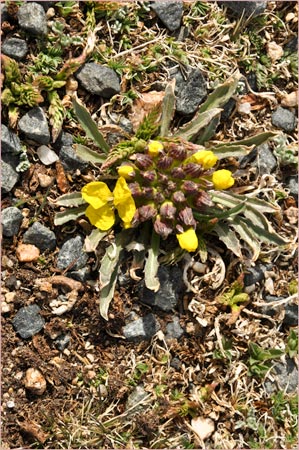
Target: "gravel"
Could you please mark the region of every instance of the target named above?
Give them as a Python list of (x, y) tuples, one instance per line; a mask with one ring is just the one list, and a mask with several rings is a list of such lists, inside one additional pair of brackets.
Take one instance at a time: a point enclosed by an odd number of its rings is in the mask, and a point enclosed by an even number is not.
[(57, 268), (61, 269), (65, 269), (75, 261), (74, 265), (72, 265), (72, 270), (77, 270), (82, 268), (86, 265), (88, 258), (88, 254), (83, 251), (84, 240), (81, 236), (77, 236), (68, 240), (63, 244), (59, 252), (57, 259)]
[(175, 67), (169, 70), (172, 78), (173, 76), (176, 80), (175, 92), (176, 98), (176, 110), (179, 114), (184, 115), (189, 115), (194, 113), (207, 94), (207, 85), (204, 77), (202, 73), (199, 69), (195, 68), (187, 67), (187, 74), (186, 78), (184, 78), (179, 68)]
[(287, 393), (296, 393), (298, 386), (298, 371), (297, 367), (295, 363), (291, 358), (287, 358), (286, 363), (279, 362), (275, 364), (271, 372), (271, 374), (274, 379), (273, 381), (268, 379), (264, 382), (266, 392), (271, 395), (275, 393), (279, 390), (283, 390)]
[(165, 336), (166, 340), (171, 339), (179, 339), (183, 336), (184, 332), (184, 329), (180, 326), (179, 319), (178, 317), (174, 317), (173, 321), (167, 324), (166, 327), (166, 334)]
[(37, 247), (42, 251), (49, 250), (54, 250), (56, 246), (56, 238), (55, 233), (45, 226), (38, 222), (35, 222), (25, 233), (23, 237), (23, 242), (26, 243), (35, 245)]
[(154, 315), (150, 313), (150, 314), (131, 322), (123, 327), (123, 333), (126, 338), (130, 341), (135, 341), (148, 340), (152, 338), (160, 328), (159, 323)]
[(266, 143), (256, 147), (257, 156), (255, 160), (253, 161), (252, 165), (257, 167), (260, 175), (267, 174), (269, 174), (273, 172), (277, 166), (277, 161), (270, 148), (269, 144)]
[(22, 39), (16, 38), (8, 38), (3, 42), (2, 47), (2, 52), (6, 55), (17, 60), (22, 60), (26, 55), (28, 51), (28, 47), (26, 41)]
[(17, 235), (19, 231), (23, 218), (23, 216), (21, 212), (18, 208), (14, 207), (9, 207), (4, 209), (3, 209), (1, 213), (1, 220), (3, 236), (10, 237)]
[(24, 339), (31, 337), (36, 334), (43, 329), (45, 322), (39, 313), (40, 309), (38, 305), (34, 304), (26, 307), (22, 307), (17, 313), (12, 321), (15, 331)]
[(59, 158), (57, 154), (52, 150), (48, 147), (44, 145), (41, 145), (37, 150), (37, 154), (40, 160), (43, 164), (47, 166), (52, 164), (56, 162)]
[(2, 159), (1, 168), (1, 189), (3, 193), (8, 193), (12, 190), (19, 179), (19, 175), (16, 171), (11, 165), (6, 162), (5, 163)]
[(272, 117), (272, 124), (276, 127), (282, 129), (287, 132), (293, 132), (295, 128), (297, 123), (297, 119), (294, 113), (285, 108), (284, 108), (280, 106), (273, 112)]
[(20, 7), (17, 14), (19, 25), (22, 29), (33, 35), (40, 36), (45, 36), (47, 33), (47, 20), (45, 12), (43, 7), (39, 4), (34, 2), (29, 2), (31, 3), (26, 3), (21, 6)]
[(18, 123), (20, 131), (24, 133), (27, 138), (31, 139), (36, 142), (47, 145), (50, 141), (50, 132), (46, 116), (42, 108), (40, 107), (36, 107), (32, 109), (21, 118)]
[(107, 67), (101, 65), (97, 63), (86, 63), (80, 70), (76, 72), (75, 76), (84, 88), (89, 92), (100, 96), (106, 98), (110, 98), (114, 95), (120, 93), (120, 86), (119, 79), (116, 73), (111, 69)]
[(1, 124), (1, 150), (2, 154), (4, 153), (19, 154), (22, 150), (21, 142), (18, 136), (7, 127), (3, 124)]
[(180, 26), (183, 13), (183, 3), (180, 1), (156, 1), (151, 5), (151, 9), (154, 11), (165, 26), (169, 31), (173, 31), (177, 30)]
[(59, 157), (62, 164), (65, 169), (68, 170), (73, 171), (79, 169), (79, 170), (83, 170), (87, 168), (89, 164), (78, 156), (77, 155), (75, 151), (72, 147), (73, 146), (62, 146), (59, 153)]

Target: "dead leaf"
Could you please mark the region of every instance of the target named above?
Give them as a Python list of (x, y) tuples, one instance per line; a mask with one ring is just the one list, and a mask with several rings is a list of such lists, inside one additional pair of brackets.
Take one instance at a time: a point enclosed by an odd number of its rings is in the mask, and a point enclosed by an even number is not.
[(141, 94), (139, 98), (134, 101), (132, 109), (133, 111), (129, 116), (130, 121), (131, 121), (133, 126), (133, 130), (136, 131), (138, 127), (143, 120), (153, 109), (161, 104), (166, 93), (162, 91), (152, 91), (145, 93)]
[(287, 209), (286, 209), (284, 213), (286, 216), (290, 224), (294, 225), (298, 223), (298, 208), (292, 206)]
[(214, 421), (209, 418), (199, 417), (191, 419), (191, 427), (193, 431), (197, 434), (199, 438), (203, 441), (209, 437), (211, 436), (215, 429), (215, 426)]
[(281, 105), (285, 107), (296, 107), (298, 104), (298, 91), (294, 91), (290, 93), (284, 95), (281, 101)]
[(27, 422), (22, 423), (18, 421), (17, 422), (22, 432), (25, 433), (35, 440), (39, 441), (42, 444), (46, 443), (45, 442), (48, 438), (48, 434), (45, 433), (42, 429), (40, 425), (34, 422), (27, 420), (25, 421)]
[(63, 193), (65, 193), (69, 191), (69, 184), (63, 167), (60, 161), (56, 161), (55, 165), (56, 169), (56, 173), (57, 183), (59, 190)]
[(267, 43), (267, 52), (272, 62), (274, 62), (278, 60), (282, 57), (284, 52), (282, 46), (281, 46), (275, 43), (277, 42), (272, 41), (272, 42)]

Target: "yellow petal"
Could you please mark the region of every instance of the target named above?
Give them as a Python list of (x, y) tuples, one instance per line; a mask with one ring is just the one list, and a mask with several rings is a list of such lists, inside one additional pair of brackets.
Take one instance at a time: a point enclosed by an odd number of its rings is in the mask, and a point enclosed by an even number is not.
[(105, 205), (110, 200), (112, 200), (113, 196), (111, 191), (105, 183), (94, 181), (96, 182), (91, 182), (84, 186), (81, 191), (83, 197), (86, 202), (93, 206), (93, 208), (97, 209)]
[(214, 166), (218, 160), (218, 158), (212, 151), (206, 150), (202, 150), (197, 152), (191, 156), (191, 159), (199, 164), (201, 164), (204, 169), (208, 169)]
[(198, 246), (198, 239), (194, 229), (193, 228), (188, 228), (185, 232), (176, 235), (178, 241), (181, 248), (188, 251), (188, 252), (192, 252), (196, 250)]
[(124, 223), (128, 223), (131, 222), (134, 216), (136, 209), (135, 203), (132, 197), (127, 199), (125, 203), (119, 203), (117, 207), (118, 212), (119, 216)]
[(163, 144), (161, 142), (152, 140), (154, 141), (150, 141), (150, 142), (148, 145), (148, 152), (150, 156), (156, 156), (160, 153), (163, 148)]
[(117, 209), (119, 204), (126, 203), (127, 200), (132, 197), (132, 194), (128, 186), (124, 177), (120, 177), (117, 181), (113, 192), (114, 198), (114, 204)]
[(225, 169), (215, 171), (212, 176), (212, 181), (216, 190), (222, 190), (227, 189), (233, 185), (235, 181), (230, 171)]
[(91, 206), (88, 206), (85, 212), (85, 214), (88, 218), (91, 224), (103, 231), (110, 229), (113, 225), (115, 221), (115, 217), (113, 209), (107, 204), (100, 208), (96, 209)]
[(123, 164), (125, 165), (120, 166), (117, 170), (118, 170), (118, 174), (120, 177), (124, 177), (126, 180), (130, 180), (135, 176), (135, 172), (133, 167), (129, 165)]

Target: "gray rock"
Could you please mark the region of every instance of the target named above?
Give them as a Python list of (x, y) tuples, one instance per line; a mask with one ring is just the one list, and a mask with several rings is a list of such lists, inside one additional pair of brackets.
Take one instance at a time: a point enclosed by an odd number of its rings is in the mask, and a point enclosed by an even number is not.
[(119, 79), (115, 71), (107, 67), (101, 65), (97, 63), (86, 63), (80, 70), (76, 72), (75, 76), (86, 90), (91, 93), (101, 96), (105, 98), (110, 98), (114, 95), (120, 92), (120, 86)]
[(41, 162), (45, 165), (50, 165), (57, 161), (59, 158), (57, 154), (52, 150), (48, 147), (44, 145), (41, 145), (37, 150), (37, 154)]
[(21, 60), (25, 57), (28, 50), (28, 47), (26, 41), (22, 39), (18, 38), (8, 38), (3, 42), (2, 47), (2, 51), (4, 54), (17, 60)]
[(66, 269), (72, 262), (76, 261), (70, 270), (76, 270), (80, 269), (86, 265), (88, 258), (88, 254), (83, 251), (84, 240), (80, 235), (70, 239), (65, 242), (59, 252), (57, 260), (57, 267), (60, 269)]
[[(271, 317), (274, 317), (278, 313), (280, 308), (284, 308), (285, 310), (285, 315), (283, 320), (283, 324), (287, 326), (298, 326), (298, 307), (297, 305), (293, 305), (285, 304), (287, 305), (275, 307), (276, 306), (268, 306), (270, 307), (264, 306), (262, 309), (262, 313)], [(266, 295), (264, 301), (270, 303), (283, 300), (283, 297), (279, 297), (271, 295)]]
[(266, 392), (270, 395), (277, 392), (277, 390), (282, 390), (288, 393), (293, 393), (297, 391), (298, 383), (298, 370), (296, 365), (292, 359), (287, 358), (285, 363), (279, 362), (274, 364), (274, 366), (271, 372), (272, 377), (275, 378), (274, 381), (267, 379), (264, 384)]
[(58, 137), (53, 145), (53, 147), (59, 149), (63, 147), (64, 146), (72, 146), (73, 142), (73, 136), (69, 133), (62, 132)]
[(68, 272), (68, 276), (78, 281), (82, 282), (86, 282), (89, 277), (90, 273), (90, 268), (88, 267), (84, 267), (78, 270)]
[(12, 322), (15, 330), (22, 338), (26, 339), (36, 334), (41, 331), (44, 326), (45, 322), (39, 313), (40, 309), (38, 305), (34, 304), (26, 307), (22, 307), (15, 316)]
[(252, 165), (257, 167), (260, 175), (267, 174), (269, 174), (274, 171), (274, 170), (277, 166), (277, 161), (270, 148), (267, 142), (256, 147), (257, 156), (255, 160)]
[(151, 5), (151, 9), (154, 11), (165, 26), (169, 31), (173, 31), (177, 30), (180, 26), (183, 13), (183, 3), (179, 0), (177, 1), (156, 1)]
[(160, 266), (158, 270), (158, 277), (160, 282), (160, 286), (159, 291), (155, 292), (147, 288), (143, 285), (140, 292), (141, 301), (151, 306), (155, 306), (165, 311), (172, 311), (176, 307), (181, 294), (184, 288), (182, 281), (182, 273), (180, 269), (176, 267), (172, 267)]
[(20, 7), (17, 14), (19, 25), (21, 28), (35, 36), (45, 36), (47, 33), (47, 20), (45, 12), (43, 7), (39, 4), (34, 2), (29, 2), (31, 3), (26, 3), (21, 6)]
[(1, 124), (1, 150), (2, 154), (4, 153), (19, 154), (22, 150), (21, 146), (21, 142), (18, 136), (3, 124)]
[(292, 175), (286, 179), (286, 186), (290, 191), (290, 195), (294, 197), (297, 201), (298, 199), (298, 175)]
[(276, 127), (282, 129), (287, 132), (291, 132), (295, 129), (297, 121), (297, 119), (294, 113), (293, 113), (287, 109), (280, 106), (273, 112), (272, 117), (272, 124)]
[(170, 363), (170, 366), (174, 368), (175, 370), (179, 371), (181, 369), (182, 365), (182, 364), (181, 360), (177, 357), (173, 357)]
[(83, 170), (87, 168), (89, 164), (78, 156), (72, 146), (62, 146), (59, 153), (59, 156), (61, 163), (66, 170)]
[(126, 338), (130, 341), (135, 341), (148, 340), (152, 338), (160, 328), (159, 322), (157, 320), (154, 315), (150, 313), (150, 314), (131, 322), (123, 327), (123, 333)]
[(18, 280), (17, 279), (15, 275), (12, 275), (7, 278), (6, 278), (4, 283), (7, 288), (11, 291), (16, 290), (20, 287), (20, 281)]
[(131, 409), (129, 413), (130, 414), (134, 414), (139, 413), (144, 409), (144, 405), (142, 405), (142, 401), (148, 396), (148, 393), (144, 390), (143, 386), (139, 385), (140, 386), (137, 386), (129, 396), (126, 402), (126, 410)]
[(25, 232), (23, 238), (23, 242), (28, 244), (32, 244), (39, 248), (41, 251), (50, 250), (54, 250), (56, 246), (56, 238), (55, 233), (40, 223), (35, 221), (32, 226)]
[(239, 17), (243, 14), (246, 18), (250, 16), (254, 17), (262, 13), (263, 13), (266, 8), (267, 4), (267, 1), (220, 1), (218, 3), (229, 8), (229, 9)]
[(178, 317), (174, 317), (173, 322), (168, 323), (166, 326), (166, 333), (165, 338), (168, 339), (180, 339), (184, 333), (184, 331), (182, 327), (180, 326), (179, 319)]
[(185, 115), (189, 115), (194, 113), (207, 94), (207, 86), (206, 82), (202, 73), (199, 69), (189, 67), (186, 80), (182, 75), (180, 70), (176, 68), (170, 69), (170, 75), (176, 79), (175, 93), (176, 97), (176, 111), (180, 114)]
[(271, 264), (269, 265), (257, 264), (255, 265), (257, 266), (248, 268), (244, 276), (244, 286), (250, 286), (259, 282), (263, 281), (265, 276), (264, 277), (264, 272), (267, 270), (271, 270), (272, 266)]
[(1, 168), (1, 189), (3, 193), (7, 193), (11, 191), (12, 190), (19, 179), (19, 175), (16, 171), (11, 165), (4, 161), (2, 161)]
[(15, 207), (10, 207), (3, 209), (1, 215), (1, 219), (3, 235), (9, 237), (16, 235), (19, 231), (23, 218), (23, 216), (19, 209)]
[(40, 107), (36, 107), (32, 109), (21, 118), (18, 123), (20, 131), (21, 131), (25, 134), (27, 138), (31, 139), (41, 144), (45, 144), (45, 145), (49, 144), (50, 140), (50, 132), (46, 116), (42, 108)]
[(298, 49), (298, 36), (295, 36), (285, 45), (284, 50), (287, 54), (296, 53), (297, 55)]
[(0, 6), (1, 21), (2, 23), (6, 21), (9, 21), (10, 17), (7, 10), (7, 6), (5, 4), (1, 3)]
[(59, 336), (54, 340), (55, 345), (57, 346), (58, 350), (63, 351), (69, 344), (71, 340), (70, 335), (68, 334), (63, 334)]

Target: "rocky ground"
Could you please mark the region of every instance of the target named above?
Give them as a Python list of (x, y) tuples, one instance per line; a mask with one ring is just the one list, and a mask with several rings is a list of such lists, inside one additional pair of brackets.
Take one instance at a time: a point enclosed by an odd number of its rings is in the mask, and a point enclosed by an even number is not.
[[(296, 240), (298, 179), (297, 174), (297, 38), (298, 14), (296, 2), (140, 2), (21, 2), (1, 2), (2, 48), (3, 55), (1, 148), (2, 152), (2, 448), (88, 449), (113, 448), (295, 448), (297, 444), (297, 256)], [(244, 76), (240, 89), (225, 106), (214, 137), (215, 141), (239, 140), (266, 130), (279, 132), (279, 139), (261, 146), (234, 163), (243, 185), (279, 203), (280, 210), (271, 220), (276, 231), (288, 239), (289, 245), (278, 250), (264, 244), (258, 261), (241, 261), (217, 242), (210, 243), (225, 263), (225, 276), (222, 284), (212, 288), (218, 260), (210, 253), (205, 275), (198, 271), (199, 256), (187, 257), (177, 264), (159, 266), (160, 290), (154, 293), (145, 287), (141, 276), (131, 278), (126, 264), (122, 267), (107, 321), (100, 316), (98, 274), (103, 248), (97, 252), (85, 252), (85, 238), (92, 228), (84, 216), (60, 226), (55, 225), (54, 216), (60, 209), (54, 202), (60, 195), (78, 190), (96, 175), (96, 168), (82, 160), (75, 151), (75, 144), (91, 145), (74, 114), (71, 97), (75, 92), (87, 108), (110, 144), (133, 133), (149, 102), (162, 93), (171, 77), (176, 79), (176, 110), (171, 129), (191, 120), (199, 106), (214, 88), (229, 77), (238, 68)], [(231, 307), (218, 301), (240, 275), (244, 277), (244, 291), (250, 299), (233, 320)], [(39, 76), (49, 76), (41, 91), (31, 91)], [(85, 55), (87, 37), (95, 28), (94, 39)], [(8, 71), (6, 56), (15, 62)]]

